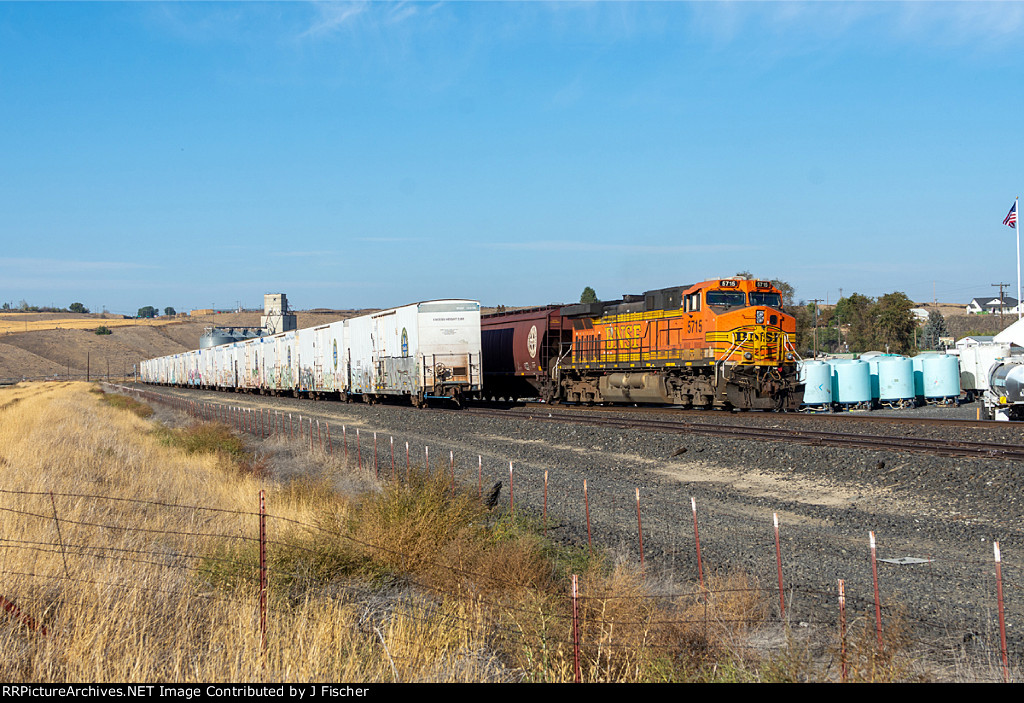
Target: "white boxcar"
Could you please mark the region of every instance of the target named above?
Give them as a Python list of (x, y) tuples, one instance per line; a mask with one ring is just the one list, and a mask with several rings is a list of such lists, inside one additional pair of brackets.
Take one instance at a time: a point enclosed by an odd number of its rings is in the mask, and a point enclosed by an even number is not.
[(408, 396), (418, 406), (431, 397), (457, 400), (465, 394), (479, 391), (481, 382), (481, 343), (479, 302), (470, 300), (438, 300), (418, 303), (345, 320), (345, 362), (350, 394), (372, 398), (380, 396)]

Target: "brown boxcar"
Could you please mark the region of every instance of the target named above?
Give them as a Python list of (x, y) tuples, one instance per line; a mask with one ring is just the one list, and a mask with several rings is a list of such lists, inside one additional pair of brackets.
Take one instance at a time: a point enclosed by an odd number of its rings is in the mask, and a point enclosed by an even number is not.
[(483, 363), (483, 395), (488, 398), (500, 398), (511, 399), (533, 397), (552, 400), (557, 389), (551, 374), (558, 359), (569, 352), (572, 339), (572, 323), (560, 314), (561, 305), (539, 307), (484, 315), (481, 319), (481, 336)]

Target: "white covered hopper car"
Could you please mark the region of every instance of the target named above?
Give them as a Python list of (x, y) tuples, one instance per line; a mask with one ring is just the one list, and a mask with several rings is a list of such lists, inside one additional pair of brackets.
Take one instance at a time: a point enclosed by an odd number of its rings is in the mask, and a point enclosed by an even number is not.
[(315, 397), (361, 398), (369, 401), (402, 395), (418, 406), (434, 398), (457, 402), (481, 391), (481, 342), (479, 301), (452, 299), (421, 302), (315, 327), (276, 334), (144, 361), (140, 368), (140, 380), (146, 383)]

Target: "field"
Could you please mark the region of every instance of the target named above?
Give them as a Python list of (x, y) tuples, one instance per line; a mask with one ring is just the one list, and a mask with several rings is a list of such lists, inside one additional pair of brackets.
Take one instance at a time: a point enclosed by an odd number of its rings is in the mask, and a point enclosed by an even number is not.
[[(79, 379), (119, 378), (131, 374), (133, 367), (143, 360), (198, 348), (200, 337), (206, 328), (214, 326), (254, 327), (260, 324), (260, 312), (222, 313), (194, 318), (159, 318), (143, 320), (104, 317), (96, 314), (79, 315), (64, 313), (0, 313), (0, 383), (42, 378)], [(352, 316), (355, 311), (298, 312), (299, 327), (310, 327)], [(103, 325), (112, 332), (108, 335), (96, 335), (95, 329)]]
[[(481, 505), (475, 491), (454, 490), (444, 472), (425, 477), (414, 467), (406, 480), (386, 482), (302, 441), (274, 438), (244, 442), (222, 422), (195, 420), (81, 383), (48, 383), (0, 389), (0, 522), (6, 538), (0, 576), (0, 642), (7, 654), (0, 663), (0, 678), (27, 682), (460, 681), (617, 682), (680, 681), (795, 681), (836, 678), (829, 648), (812, 651), (783, 632), (766, 632), (762, 626), (771, 605), (741, 573), (710, 576), (703, 587), (673, 583), (607, 559), (604, 550), (561, 547), (546, 540), (531, 519)], [(852, 634), (848, 655), (851, 680), (907, 679), (909, 670), (892, 644), (881, 654)], [(260, 490), (266, 493), (266, 581), (260, 579)], [(568, 574), (579, 574), (580, 595), (575, 637)]]

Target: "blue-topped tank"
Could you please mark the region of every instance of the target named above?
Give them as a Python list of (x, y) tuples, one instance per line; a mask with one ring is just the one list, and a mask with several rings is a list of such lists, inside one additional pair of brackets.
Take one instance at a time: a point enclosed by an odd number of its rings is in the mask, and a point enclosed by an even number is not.
[(920, 354), (911, 358), (914, 377), (914, 384), (915, 396), (920, 397), (924, 397), (924, 387), (923, 366), (925, 356), (932, 356), (930, 355)]
[(871, 391), (871, 396), (873, 400), (879, 400), (879, 394), (878, 365), (879, 359), (890, 355), (875, 351), (871, 351), (860, 354), (860, 359), (868, 363), (870, 373)]
[(911, 359), (900, 356), (883, 356), (876, 359), (878, 394), (879, 402), (885, 402), (911, 400), (916, 396), (915, 388), (913, 363)]
[(833, 399), (832, 390), (832, 367), (824, 361), (809, 360), (798, 362), (800, 382), (804, 384), (803, 405), (830, 405)]
[(929, 354), (923, 355), (922, 368), (923, 396), (927, 399), (954, 398), (960, 395), (960, 376), (959, 363), (957, 357), (945, 354)]
[(871, 375), (868, 363), (859, 359), (852, 360), (829, 360), (832, 367), (832, 385), (834, 402), (844, 405), (849, 405), (870, 403), (872, 399), (871, 392)]

